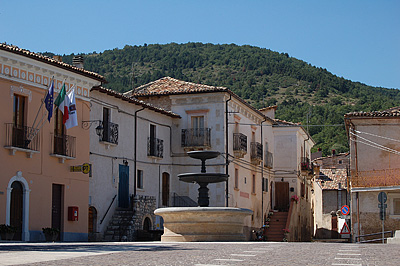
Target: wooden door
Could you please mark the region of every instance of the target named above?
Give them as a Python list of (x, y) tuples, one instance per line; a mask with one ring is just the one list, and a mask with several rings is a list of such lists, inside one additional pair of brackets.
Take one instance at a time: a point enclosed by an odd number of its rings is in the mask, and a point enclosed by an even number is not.
[(289, 205), (289, 183), (287, 182), (275, 182), (275, 209), (277, 209), (281, 211), (288, 211)]
[(97, 232), (96, 225), (97, 227), (97, 211), (93, 206), (89, 207), (89, 217), (88, 231), (89, 233), (93, 233)]
[(62, 194), (63, 186), (58, 184), (53, 184), (52, 187), (52, 214), (51, 227), (56, 228), (60, 230), (60, 234), (59, 234), (57, 239), (59, 242), (61, 234), (62, 230), (62, 222), (63, 214), (62, 216), (63, 211), (62, 200)]
[(119, 165), (119, 180), (118, 199), (118, 207), (124, 208), (128, 208), (129, 206), (129, 166), (121, 165)]
[(165, 206), (169, 206), (169, 202), (170, 186), (170, 178), (169, 174), (164, 172), (162, 175), (162, 205)]
[(21, 183), (19, 182), (13, 182), (11, 186), (12, 189), (11, 194), (11, 200), (10, 225), (16, 228), (17, 230), (14, 236), (13, 240), (21, 240), (22, 234), (23, 212), (23, 187)]

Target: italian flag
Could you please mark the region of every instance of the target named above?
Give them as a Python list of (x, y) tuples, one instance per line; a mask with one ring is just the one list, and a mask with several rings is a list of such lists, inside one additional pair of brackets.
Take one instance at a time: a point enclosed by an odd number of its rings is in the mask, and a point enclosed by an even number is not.
[(69, 103), (68, 98), (66, 94), (65, 83), (64, 83), (61, 90), (59, 94), (55, 100), (54, 103), (59, 109), (63, 114), (63, 124), (65, 124), (69, 117), (69, 110), (68, 112)]

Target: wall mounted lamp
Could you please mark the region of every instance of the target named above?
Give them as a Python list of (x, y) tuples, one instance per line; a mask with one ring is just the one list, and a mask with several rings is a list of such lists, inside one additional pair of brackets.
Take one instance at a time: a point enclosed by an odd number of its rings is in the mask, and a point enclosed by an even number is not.
[(104, 129), (102, 125), (103, 124), (101, 120), (89, 120), (87, 121), (82, 121), (82, 128), (86, 130), (88, 130), (92, 125), (92, 124), (97, 122), (99, 123), (97, 127), (95, 128), (96, 132), (96, 133), (100, 138), (103, 134)]

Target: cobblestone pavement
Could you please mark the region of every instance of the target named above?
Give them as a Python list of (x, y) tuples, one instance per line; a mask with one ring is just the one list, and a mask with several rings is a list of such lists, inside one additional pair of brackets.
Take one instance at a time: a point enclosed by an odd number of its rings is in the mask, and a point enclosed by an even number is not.
[(252, 242), (218, 243), (172, 243), (150, 242), (124, 242), (122, 243), (21, 243), (12, 244), (0, 243), (0, 265), (47, 265), (51, 266), (76, 265), (187, 265), (200, 266), (223, 265), (273, 265), (277, 266), (304, 265), (361, 266), (378, 265), (382, 266), (391, 265), (400, 265), (400, 245), (374, 244), (328, 243), (298, 243)]

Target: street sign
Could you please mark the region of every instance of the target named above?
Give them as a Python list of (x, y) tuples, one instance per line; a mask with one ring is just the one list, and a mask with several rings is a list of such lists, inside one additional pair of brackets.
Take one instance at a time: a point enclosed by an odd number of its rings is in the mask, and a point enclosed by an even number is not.
[(350, 230), (346, 222), (343, 224), (343, 226), (341, 230), (340, 234), (350, 234)]
[(378, 204), (378, 207), (381, 208), (387, 208), (387, 204)]
[(70, 166), (70, 172), (81, 172), (85, 174), (91, 174), (91, 164), (87, 163), (82, 164), (84, 165)]
[(387, 194), (384, 192), (380, 192), (378, 196), (378, 201), (382, 204), (386, 202), (387, 200)]
[(91, 169), (91, 165), (87, 163), (84, 163), (82, 166), (82, 173), (87, 174), (89, 173)]
[(347, 205), (343, 205), (341, 209), (342, 216), (343, 214), (345, 216), (349, 214), (350, 210), (348, 206)]

